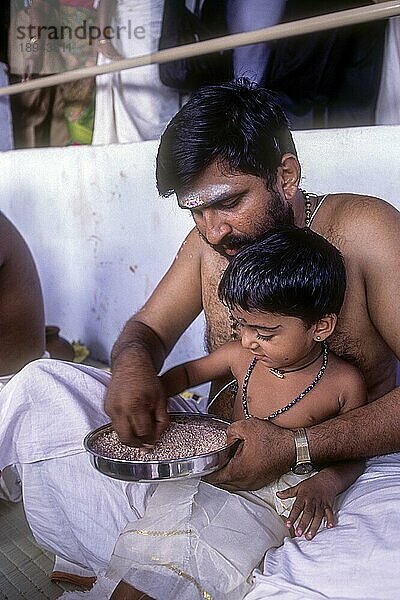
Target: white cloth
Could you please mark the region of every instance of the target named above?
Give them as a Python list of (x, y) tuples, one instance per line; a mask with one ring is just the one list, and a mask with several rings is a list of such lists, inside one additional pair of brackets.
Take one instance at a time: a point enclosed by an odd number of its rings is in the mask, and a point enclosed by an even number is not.
[[(267, 548), (278, 547), (289, 534), (278, 515), (288, 515), (294, 500), (281, 501), (276, 495), (277, 491), (295, 485), (311, 475), (298, 476), (289, 472), (270, 485), (255, 492), (245, 492), (236, 494), (217, 488), (197, 479), (160, 483), (148, 499), (144, 516), (126, 526), (117, 541), (109, 567), (90, 591), (83, 594), (86, 600), (110, 599), (113, 590), (121, 579), (158, 600), (200, 600), (206, 596), (217, 600), (241, 600), (252, 587), (251, 574), (261, 561)], [(82, 598), (82, 593), (64, 595), (71, 600)]]
[[(1, 470), (0, 477), (0, 500), (11, 502), (19, 502), (22, 498), (22, 490), (20, 478), (17, 469), (12, 465), (10, 465)], [(12, 372), (11, 374), (0, 376), (0, 390), (16, 375)], [(46, 350), (41, 358), (48, 358), (50, 355)]]
[[(179, 110), (179, 95), (177, 91), (163, 85), (160, 80), (157, 64), (146, 66), (98, 76), (96, 80), (96, 99), (93, 144), (124, 143), (158, 139), (172, 117)], [(162, 21), (164, 0), (118, 0), (115, 15), (112, 25), (116, 31), (117, 26), (121, 26), (120, 34), (113, 39), (113, 44), (124, 59), (157, 51)], [(111, 62), (99, 53), (98, 64), (107, 64)]]
[(396, 566), (400, 559), (399, 523), (400, 519), (400, 453), (369, 459), (365, 472), (352, 487), (340, 496), (336, 504), (337, 512), (337, 526), (332, 529), (321, 529), (313, 541), (309, 542), (303, 538), (286, 540), (280, 549), (267, 551), (262, 572), (256, 574), (254, 589), (245, 600), (264, 600), (268, 598), (283, 600), (393, 600), (400, 598)]
[[(109, 374), (84, 366), (41, 360), (29, 366), (8, 384), (8, 395), (0, 398), (4, 411), (0, 432), (3, 443), (0, 459), (17, 463), (23, 485), (23, 494), (26, 514), (35, 537), (39, 543), (85, 571), (86, 576), (97, 574), (107, 567), (115, 542), (127, 523), (132, 530), (140, 516), (139, 528), (183, 529), (186, 522), (193, 532), (189, 539), (194, 550), (187, 554), (187, 540), (184, 535), (178, 544), (170, 545), (168, 536), (162, 548), (158, 539), (154, 549), (151, 538), (143, 537), (134, 573), (131, 568), (135, 564), (129, 551), (130, 534), (121, 537), (117, 546), (119, 561), (114, 557), (114, 569), (119, 565), (117, 583), (127, 571), (130, 583), (142, 581), (144, 576), (154, 574), (155, 566), (152, 558), (155, 548), (159, 556), (168, 557), (168, 562), (189, 573), (190, 579), (184, 579), (167, 568), (167, 578), (161, 567), (155, 583), (161, 583), (161, 597), (154, 594), (154, 576), (149, 577), (149, 591), (154, 597), (191, 600), (195, 589), (193, 581), (212, 590), (212, 597), (226, 598), (225, 594), (217, 596), (223, 572), (225, 577), (223, 588), (232, 600), (242, 598), (251, 587), (247, 581), (253, 569), (261, 561), (267, 547), (280, 545), (287, 532), (275, 511), (256, 498), (254, 503), (196, 480), (161, 485), (126, 483), (108, 479), (94, 470), (82, 448), (83, 437), (90, 430), (109, 420), (100, 409)], [(169, 409), (202, 409), (189, 401), (171, 399)], [(242, 548), (253, 539), (252, 550), (243, 555)], [(100, 583), (93, 591), (94, 597), (100, 599)], [(241, 528), (231, 526), (232, 518), (240, 520)]]
[(133, 484), (107, 478), (92, 467), (83, 446), (83, 437), (91, 430), (109, 421), (102, 408), (105, 389), (110, 377), (109, 373), (88, 366), (51, 360), (38, 360), (30, 364), (17, 374), (0, 393), (0, 469), (12, 464), (16, 465), (22, 481), (25, 513), (36, 540), (43, 546), (62, 558), (90, 571), (92, 576), (107, 565), (117, 537), (127, 523), (134, 520), (144, 512), (145, 501), (150, 485), (140, 484), (133, 498)]
[[(103, 573), (108, 564), (116, 541), (126, 525), (143, 516), (148, 499), (154, 488), (151, 484), (133, 484), (107, 478), (94, 470), (82, 448), (82, 439), (88, 431), (109, 421), (101, 409), (109, 374), (90, 367), (41, 359), (25, 367), (0, 393), (0, 469), (10, 464), (17, 464), (23, 484), (24, 502), (27, 518), (38, 542), (56, 554), (95, 574)], [(322, 529), (312, 541), (301, 539), (286, 539), (282, 547), (267, 551), (263, 572), (256, 575), (254, 588), (247, 596), (247, 600), (258, 600), (273, 597), (285, 600), (309, 600), (327, 598), (339, 600), (398, 600), (398, 586), (393, 567), (400, 561), (399, 525), (400, 521), (400, 454), (370, 460), (366, 472), (338, 501), (338, 526), (330, 530)]]
[[(180, 481), (160, 483), (147, 503), (145, 515), (134, 523), (128, 525), (118, 539), (106, 576), (118, 582), (123, 579), (157, 600), (201, 600), (208, 597), (217, 600), (241, 600), (251, 588), (251, 574), (261, 561), (267, 548), (280, 546), (288, 532), (275, 510), (255, 496), (245, 498), (210, 485), (198, 479), (188, 479)], [(91, 592), (91, 597), (99, 598), (96, 585)]]

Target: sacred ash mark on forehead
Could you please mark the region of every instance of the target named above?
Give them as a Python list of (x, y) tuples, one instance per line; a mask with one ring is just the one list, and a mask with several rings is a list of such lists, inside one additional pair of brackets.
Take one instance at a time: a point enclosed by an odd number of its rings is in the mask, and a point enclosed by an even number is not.
[(209, 184), (189, 193), (180, 193), (178, 199), (178, 203), (181, 208), (190, 209), (195, 209), (207, 205), (211, 205), (220, 202), (230, 196), (232, 192), (231, 186), (228, 184)]

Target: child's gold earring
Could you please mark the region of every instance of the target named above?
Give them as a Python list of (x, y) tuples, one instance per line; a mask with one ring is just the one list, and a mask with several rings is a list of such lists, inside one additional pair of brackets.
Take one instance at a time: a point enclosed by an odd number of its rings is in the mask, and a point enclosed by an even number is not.
[(320, 341), (321, 340), (321, 336), (316, 336), (316, 340)]

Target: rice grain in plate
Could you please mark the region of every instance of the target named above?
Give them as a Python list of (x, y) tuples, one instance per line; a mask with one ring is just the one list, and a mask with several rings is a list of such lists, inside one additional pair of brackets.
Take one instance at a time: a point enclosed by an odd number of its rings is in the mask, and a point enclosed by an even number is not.
[(99, 471), (111, 477), (131, 481), (149, 481), (165, 479), (174, 479), (186, 476), (200, 476), (214, 471), (225, 465), (234, 453), (238, 442), (234, 442), (228, 445), (226, 431), (230, 423), (211, 415), (192, 413), (172, 413), (170, 427), (166, 430), (153, 448), (137, 448), (124, 445), (119, 439), (111, 424), (100, 427), (86, 436), (84, 446), (89, 453), (92, 464)]

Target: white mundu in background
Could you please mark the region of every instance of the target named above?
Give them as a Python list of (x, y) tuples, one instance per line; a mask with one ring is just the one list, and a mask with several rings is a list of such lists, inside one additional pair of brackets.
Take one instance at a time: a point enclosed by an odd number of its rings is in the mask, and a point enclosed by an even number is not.
[[(179, 108), (179, 95), (177, 91), (163, 85), (160, 80), (157, 63), (150, 65), (99, 76), (96, 79), (96, 96), (93, 144), (124, 143), (158, 139), (169, 121)], [(116, 50), (125, 58), (148, 54), (157, 51), (163, 16), (164, 0), (117, 0), (115, 14), (111, 25), (118, 34), (113, 37), (112, 42)], [(106, 64), (111, 61), (99, 53), (98, 64)]]

